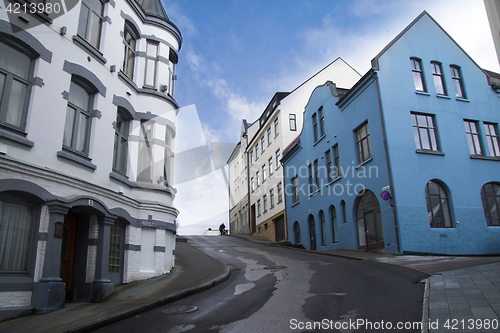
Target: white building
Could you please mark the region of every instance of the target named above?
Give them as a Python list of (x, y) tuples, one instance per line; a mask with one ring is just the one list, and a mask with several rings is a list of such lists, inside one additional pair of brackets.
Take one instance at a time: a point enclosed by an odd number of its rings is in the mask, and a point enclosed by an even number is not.
[[(285, 240), (287, 234), (284, 198), (283, 171), (280, 162), (283, 150), (298, 136), (302, 128), (303, 114), (305, 106), (313, 90), (329, 80), (335, 82), (339, 88), (349, 89), (362, 77), (341, 58), (339, 57), (300, 85), (291, 92), (277, 92), (258, 120), (250, 126), (246, 127), (245, 138), (242, 134), (240, 149), (244, 149), (249, 167), (241, 165), (237, 169), (241, 178), (246, 171), (247, 190), (244, 185), (239, 185), (242, 193), (238, 195), (238, 189), (234, 189), (235, 184), (229, 183), (234, 188), (230, 190), (231, 195), (241, 199), (244, 194), (248, 194), (248, 221), (241, 217), (241, 224), (248, 222), (246, 228), (250, 234), (255, 234), (276, 241)], [(230, 161), (230, 172), (234, 172), (234, 164), (242, 157)], [(230, 221), (235, 221), (235, 215), (230, 213)], [(241, 201), (235, 200), (231, 210)], [(239, 227), (238, 230), (245, 230), (245, 227)], [(236, 150), (232, 155), (237, 155)], [(241, 142), (245, 141), (244, 146)], [(240, 151), (239, 156), (243, 155)]]
[(257, 122), (250, 124), (243, 118), (240, 136), (240, 142), (237, 144), (228, 160), (229, 176), (229, 202), (230, 230), (232, 234), (248, 234), (252, 233), (251, 227), (249, 223), (249, 207), (248, 202), (249, 198), (248, 193), (249, 188), (248, 177), (248, 158), (246, 151), (248, 141), (249, 133), (258, 128)]
[(174, 267), (175, 222), (178, 212), (172, 205), (176, 190), (168, 183), (171, 178), (170, 157), (175, 135), (174, 120), (178, 106), (174, 98), (175, 69), (182, 40), (179, 29), (170, 21), (159, 0), (98, 0), (64, 1), (65, 7), (42, 7), (43, 11), (25, 12), (19, 4), (44, 3), (40, 1), (2, 0), (0, 12), (0, 320), (32, 312), (49, 312), (71, 301), (100, 301), (114, 291), (114, 285), (145, 279), (167, 273)]

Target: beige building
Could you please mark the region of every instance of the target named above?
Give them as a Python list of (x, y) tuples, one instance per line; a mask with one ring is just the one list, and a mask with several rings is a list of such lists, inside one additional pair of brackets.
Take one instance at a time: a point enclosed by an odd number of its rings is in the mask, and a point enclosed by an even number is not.
[[(283, 172), (280, 162), (283, 150), (298, 136), (302, 128), (303, 114), (304, 109), (313, 90), (329, 80), (335, 82), (338, 87), (349, 89), (362, 77), (341, 58), (337, 59), (312, 76), (291, 92), (280, 92), (276, 93), (260, 117), (250, 126), (245, 127), (245, 138), (242, 131), (242, 143), (244, 137), (246, 148), (240, 143), (239, 147), (240, 151), (239, 156), (246, 155), (248, 167), (242, 164), (236, 168), (241, 178), (247, 171), (247, 190), (241, 181), (244, 177), (237, 183), (230, 183), (236, 193), (241, 192), (238, 198), (242, 198), (245, 191), (249, 191), (248, 198), (248, 225), (242, 218), (243, 227), (237, 230), (244, 230), (248, 227), (248, 233), (255, 234), (275, 241), (286, 240), (285, 189), (283, 185)], [(230, 162), (230, 168), (235, 168), (234, 164), (238, 165), (238, 159), (234, 158)], [(230, 215), (232, 222), (235, 215)], [(245, 149), (244, 154), (240, 152)]]

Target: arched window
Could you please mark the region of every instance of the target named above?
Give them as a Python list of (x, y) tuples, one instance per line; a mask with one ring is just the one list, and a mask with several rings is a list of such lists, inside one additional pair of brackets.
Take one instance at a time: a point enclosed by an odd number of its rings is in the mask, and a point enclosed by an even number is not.
[(296, 222), (298, 221), (294, 222), (294, 238), (295, 244), (300, 244), (301, 242), (301, 237), (300, 226), (298, 222)]
[(338, 242), (338, 230), (336, 209), (334, 205), (331, 205), (329, 211), (330, 211), (330, 215), (332, 227), (333, 238), (333, 242), (336, 243)]
[(319, 213), (320, 224), (321, 228), (322, 246), (326, 246), (327, 242), (326, 233), (326, 229), (325, 216), (323, 210), (320, 210)]
[(35, 205), (24, 198), (11, 193), (0, 194), (0, 272), (29, 272), (33, 268), (34, 262), (35, 236), (38, 224), (36, 222), (39, 211)]
[(309, 227), (310, 245), (311, 250), (313, 250), (313, 251), (317, 249), (316, 242), (316, 235), (315, 220), (313, 215), (309, 215), (308, 221)]
[(125, 23), (123, 37), (123, 41), (125, 49), (124, 50), (124, 59), (122, 67), (123, 72), (131, 79), (133, 80), (134, 68), (135, 59), (136, 55), (136, 41), (140, 36), (137, 31), (134, 25), (130, 21), (126, 20)]
[(171, 128), (167, 126), (166, 131), (165, 142), (166, 144), (164, 154), (164, 171), (165, 185), (172, 184), (173, 166), (172, 160), (173, 156), (173, 146), (172, 142), (174, 137), (175, 137), (175, 133)]
[(500, 226), (500, 212), (499, 214), (500, 206), (500, 185), (493, 183), (488, 183), (482, 186), (481, 195), (485, 217), (488, 226)]
[(448, 196), (446, 191), (442, 185), (435, 181), (430, 181), (426, 184), (425, 191), (427, 206), (428, 216), (431, 228), (441, 228), (452, 227), (451, 216), (449, 205)]
[(70, 86), (63, 141), (63, 147), (67, 150), (81, 155), (88, 156), (89, 150), (91, 131), (91, 125), (93, 113), (94, 96), (98, 90), (92, 84), (79, 76), (73, 74)]
[(346, 205), (344, 200), (341, 200), (341, 203), (340, 203), (342, 211), (342, 223), (347, 223), (346, 212), (346, 208), (345, 204)]
[(117, 113), (117, 117), (115, 125), (115, 139), (114, 143), (113, 166), (113, 170), (114, 170), (125, 175), (127, 170), (128, 152), (129, 125), (130, 121), (128, 114), (119, 108)]

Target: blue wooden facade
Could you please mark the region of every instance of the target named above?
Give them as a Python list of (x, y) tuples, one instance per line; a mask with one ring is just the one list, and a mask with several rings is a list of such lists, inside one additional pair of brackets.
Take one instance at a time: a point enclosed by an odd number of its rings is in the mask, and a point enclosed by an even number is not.
[[(310, 249), (384, 250), (388, 253), (483, 254), (500, 254), (500, 155), (498, 138), (500, 117), (500, 87), (497, 74), (482, 70), (439, 25), (428, 13), (423, 12), (372, 60), (372, 68), (351, 90), (343, 91), (330, 81), (314, 90), (304, 112), (304, 125), (300, 137), (284, 152), (286, 208), (289, 239)], [(382, 192), (390, 195), (389, 201), (382, 198)]]

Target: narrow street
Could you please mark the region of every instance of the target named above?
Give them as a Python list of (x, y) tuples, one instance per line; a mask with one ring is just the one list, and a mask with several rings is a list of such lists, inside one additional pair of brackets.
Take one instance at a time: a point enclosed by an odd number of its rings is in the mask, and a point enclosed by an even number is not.
[[(427, 275), (407, 268), (380, 263), (341, 258), (269, 246), (234, 237), (214, 237), (190, 236), (188, 242), (229, 266), (232, 272), (229, 279), (216, 287), (100, 329), (95, 332), (275, 332), (306, 331), (373, 332), (388, 331), (391, 324), (393, 332), (420, 332), (420, 328), (396, 330), (397, 323), (412, 323), (421, 321), (424, 285), (419, 282)], [(185, 305), (198, 307), (194, 312), (176, 314), (165, 314), (160, 311), (172, 307)]]

